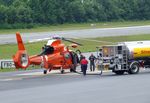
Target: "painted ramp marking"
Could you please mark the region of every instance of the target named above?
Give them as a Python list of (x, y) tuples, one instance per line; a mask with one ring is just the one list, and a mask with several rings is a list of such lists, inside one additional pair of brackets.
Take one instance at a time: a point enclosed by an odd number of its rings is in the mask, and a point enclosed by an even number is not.
[(8, 79), (0, 79), (0, 81), (12, 81), (14, 79), (10, 78), (6, 78)]
[[(35, 76), (46, 75), (42, 73), (44, 72), (40, 71), (42, 72), (34, 72), (28, 73), (16, 74), (18, 76)], [(56, 71), (47, 72), (47, 74), (49, 74), (60, 73), (60, 71), (58, 70), (54, 70)]]
[(0, 81), (4, 82), (7, 81), (11, 81), (18, 80), (22, 80), (22, 78), (7, 78), (5, 79), (0, 79)]
[(16, 74), (18, 76), (28, 76), (39, 75), (43, 75), (43, 73), (41, 72), (34, 72), (32, 73), (28, 73)]

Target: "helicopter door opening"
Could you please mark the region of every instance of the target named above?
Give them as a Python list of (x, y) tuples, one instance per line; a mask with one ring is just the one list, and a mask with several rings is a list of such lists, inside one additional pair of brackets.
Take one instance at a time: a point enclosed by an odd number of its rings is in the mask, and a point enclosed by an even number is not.
[(72, 63), (74, 66), (73, 70), (74, 69), (75, 70), (78, 63), (80, 63), (79, 58), (77, 54), (73, 52), (70, 53), (72, 58)]

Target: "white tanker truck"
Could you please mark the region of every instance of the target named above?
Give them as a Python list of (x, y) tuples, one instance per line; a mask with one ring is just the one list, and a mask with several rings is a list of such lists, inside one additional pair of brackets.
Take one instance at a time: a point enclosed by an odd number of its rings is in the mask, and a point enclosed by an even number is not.
[(115, 73), (121, 75), (125, 73), (123, 72), (128, 72), (130, 74), (134, 74), (138, 73), (140, 68), (145, 67), (150, 67), (150, 41), (134, 41), (132, 42), (123, 42), (119, 43), (116, 45), (110, 45), (102, 46), (101, 49), (99, 48), (100, 51), (98, 55), (101, 60), (102, 61), (101, 66), (103, 69), (108, 69)]

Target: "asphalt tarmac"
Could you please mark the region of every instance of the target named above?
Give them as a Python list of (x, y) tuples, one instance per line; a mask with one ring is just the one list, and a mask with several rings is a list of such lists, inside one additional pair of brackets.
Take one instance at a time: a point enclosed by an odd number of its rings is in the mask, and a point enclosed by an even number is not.
[[(72, 38), (92, 38), (99, 37), (114, 36), (127, 35), (144, 34), (150, 34), (150, 25), (146, 25), (148, 26), (140, 26), (126, 27), (110, 28), (104, 28), (90, 29), (76, 30), (60, 31), (45, 32), (31, 33), (22, 33), (22, 35), (24, 42), (32, 41), (33, 40), (47, 38), (51, 37), (55, 35), (58, 35), (63, 37)], [(0, 44), (5, 44), (16, 43), (16, 41), (15, 34), (8, 34), (6, 35), (0, 35)]]
[(42, 70), (33, 70), (31, 71), (19, 71), (8, 73), (0, 73), (0, 102), (3, 103), (58, 103), (150, 103), (150, 89), (149, 91), (150, 85), (150, 71), (148, 70), (144, 70), (138, 74), (134, 75), (129, 75), (127, 74), (119, 76), (114, 74), (111, 72), (105, 72), (101, 77), (98, 72), (91, 73), (89, 72), (88, 71), (89, 75), (84, 76), (79, 74), (73, 73), (68, 73), (62, 74), (58, 71), (44, 75), (42, 74)]

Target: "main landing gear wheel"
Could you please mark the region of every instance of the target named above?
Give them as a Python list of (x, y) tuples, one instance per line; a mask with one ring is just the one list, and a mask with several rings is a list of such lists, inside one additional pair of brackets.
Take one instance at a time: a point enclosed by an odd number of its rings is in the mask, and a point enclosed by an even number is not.
[(64, 74), (64, 70), (61, 70), (61, 74)]
[(73, 72), (73, 69), (71, 67), (70, 72)]
[(43, 74), (47, 74), (47, 70), (45, 70), (44, 69)]
[(70, 67), (70, 72), (75, 72), (76, 70), (76, 64), (73, 64), (71, 68)]

